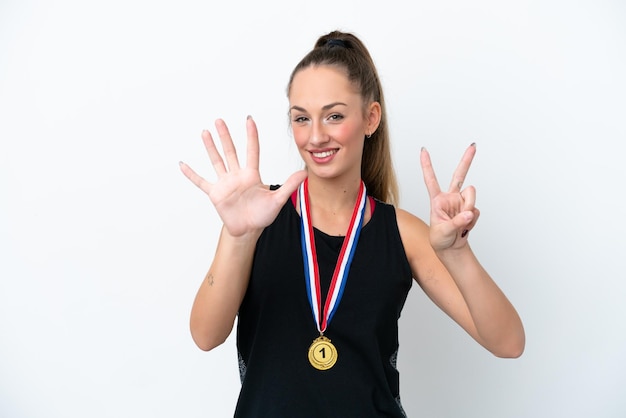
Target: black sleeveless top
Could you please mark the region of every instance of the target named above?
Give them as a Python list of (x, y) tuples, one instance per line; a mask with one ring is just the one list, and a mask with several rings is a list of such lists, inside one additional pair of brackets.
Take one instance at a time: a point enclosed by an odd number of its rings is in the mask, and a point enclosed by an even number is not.
[[(308, 347), (319, 335), (307, 296), (301, 242), (300, 217), (290, 199), (271, 225), (264, 230), (257, 243), (249, 285), (238, 315), (237, 344), (242, 385), (234, 417), (297, 418), (404, 417), (399, 394), (399, 374), (396, 368), (398, 348), (398, 320), (412, 282), (412, 276), (399, 233), (393, 206), (375, 200), (371, 219), (362, 229), (341, 300), (325, 334), (337, 348), (338, 358), (334, 367), (324, 371), (316, 370), (308, 361)], [(315, 238), (322, 289), (322, 306), (325, 301), (332, 274), (344, 237), (329, 236), (315, 229)]]

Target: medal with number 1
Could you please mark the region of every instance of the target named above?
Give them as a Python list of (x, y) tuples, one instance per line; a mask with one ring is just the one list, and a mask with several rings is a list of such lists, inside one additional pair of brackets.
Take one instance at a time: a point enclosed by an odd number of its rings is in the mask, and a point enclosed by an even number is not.
[(310, 220), (310, 206), (308, 194), (308, 179), (304, 180), (299, 189), (301, 219), (302, 245), (307, 294), (311, 306), (314, 319), (320, 336), (313, 341), (308, 352), (308, 359), (312, 366), (319, 370), (326, 370), (334, 366), (338, 358), (337, 349), (327, 337), (323, 334), (331, 320), (339, 304), (346, 283), (350, 265), (355, 251), (363, 221), (366, 204), (366, 195), (365, 184), (361, 182), (359, 193), (348, 229), (336, 264), (323, 311), (321, 303), (321, 289), (313, 227)]

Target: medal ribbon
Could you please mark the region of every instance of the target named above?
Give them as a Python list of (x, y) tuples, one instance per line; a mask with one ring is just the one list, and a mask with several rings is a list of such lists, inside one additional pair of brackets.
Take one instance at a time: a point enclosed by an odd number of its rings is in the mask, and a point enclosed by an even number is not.
[(299, 192), (301, 219), (301, 237), (303, 256), (305, 264), (304, 268), (307, 294), (312, 310), (318, 331), (323, 334), (331, 320), (340, 302), (347, 279), (349, 270), (355, 251), (363, 221), (366, 205), (366, 192), (364, 183), (361, 181), (359, 193), (345, 238), (336, 264), (321, 318), (321, 288), (313, 228), (310, 218), (310, 206), (308, 190), (308, 178), (299, 186)]

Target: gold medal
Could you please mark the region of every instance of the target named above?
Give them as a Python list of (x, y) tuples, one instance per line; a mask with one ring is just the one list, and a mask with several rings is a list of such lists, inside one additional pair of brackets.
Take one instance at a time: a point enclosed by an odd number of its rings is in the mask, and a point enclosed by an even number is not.
[(310, 362), (313, 367), (319, 370), (327, 370), (333, 367), (336, 362), (338, 357), (336, 348), (327, 337), (322, 335), (314, 340), (309, 349), (308, 356)]
[(314, 319), (320, 335), (309, 347), (308, 356), (309, 361), (313, 367), (319, 370), (328, 370), (334, 366), (338, 359), (337, 351), (331, 340), (323, 335), (334, 314), (342, 296), (352, 258), (355, 252), (367, 205), (367, 196), (364, 182), (361, 181), (358, 197), (353, 210), (353, 214), (345, 236), (329, 286), (325, 304), (322, 305), (320, 277), (315, 246), (314, 229), (310, 219), (310, 207), (308, 189), (308, 179), (304, 179), (299, 188), (303, 257), (305, 266), (304, 270), (308, 300), (311, 306)]

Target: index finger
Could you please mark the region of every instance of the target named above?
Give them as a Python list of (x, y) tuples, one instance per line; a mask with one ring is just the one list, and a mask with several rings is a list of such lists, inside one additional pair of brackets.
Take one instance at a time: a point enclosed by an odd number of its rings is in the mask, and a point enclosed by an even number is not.
[(420, 155), (420, 161), (423, 173), (424, 181), (429, 195), (431, 199), (435, 196), (440, 193), (440, 187), (433, 169), (431, 161), (430, 156), (426, 148), (422, 147)]
[(474, 157), (476, 150), (476, 144), (472, 143), (466, 150), (462, 157), (460, 162), (455, 171), (452, 178), (449, 189), (449, 192), (460, 192)]

